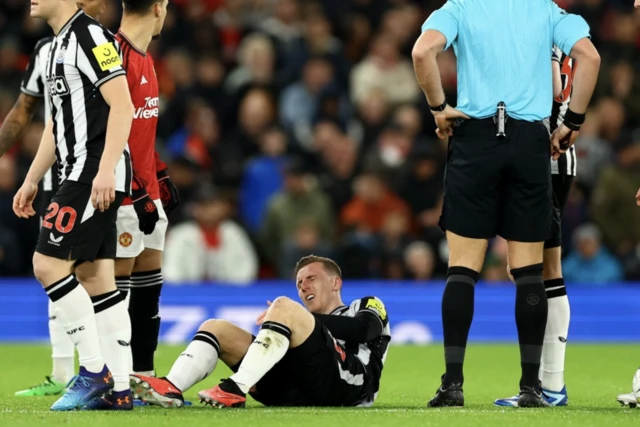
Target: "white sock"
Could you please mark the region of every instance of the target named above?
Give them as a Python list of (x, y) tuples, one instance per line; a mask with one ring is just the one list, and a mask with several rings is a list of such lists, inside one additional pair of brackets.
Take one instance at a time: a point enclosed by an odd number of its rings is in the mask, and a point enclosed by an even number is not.
[(203, 380), (215, 369), (218, 359), (220, 348), (217, 338), (209, 332), (205, 331), (198, 331), (191, 342), (176, 360), (166, 378), (176, 387), (184, 393), (195, 384)]
[(147, 371), (135, 372), (135, 371), (132, 373), (139, 375), (150, 377), (155, 377), (155, 371)]
[(104, 294), (92, 297), (101, 345), (105, 360), (114, 380), (114, 391), (124, 391), (130, 389), (129, 376), (132, 360), (130, 343), (131, 337), (131, 324), (127, 308), (124, 301), (124, 296), (118, 289)]
[(557, 279), (544, 282), (547, 288), (548, 304), (548, 318), (546, 327), (542, 354), (540, 379), (542, 383), (543, 388), (550, 391), (560, 391), (564, 386), (564, 375), (566, 344), (568, 334), (570, 319), (570, 308), (563, 279)]
[(52, 351), (52, 378), (58, 381), (66, 384), (75, 374), (74, 358), (75, 354), (75, 346), (67, 334), (56, 312), (53, 302), (49, 299), (48, 309), (49, 319), (48, 323), (49, 329), (49, 334)]
[(237, 372), (230, 377), (238, 386), (245, 395), (275, 364), (283, 358), (289, 348), (291, 333), (290, 329), (284, 325), (275, 322), (265, 321), (256, 338), (249, 348)]
[(96, 319), (90, 297), (84, 288), (80, 286), (75, 276), (70, 275), (44, 289), (53, 303), (57, 314), (67, 334), (78, 350), (79, 361), (80, 365), (90, 372), (95, 373), (101, 372), (105, 364), (103, 359), (97, 330)]

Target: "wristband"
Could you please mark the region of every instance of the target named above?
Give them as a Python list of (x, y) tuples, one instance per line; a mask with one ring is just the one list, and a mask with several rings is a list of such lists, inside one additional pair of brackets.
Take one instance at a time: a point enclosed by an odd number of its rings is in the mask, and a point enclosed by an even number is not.
[(436, 112), (440, 112), (444, 110), (445, 109), (447, 105), (447, 101), (445, 100), (441, 105), (434, 107), (433, 107), (429, 105), (430, 110)]
[(567, 109), (564, 119), (563, 124), (571, 130), (574, 131), (579, 131), (582, 124), (584, 123), (586, 115), (585, 113), (580, 114), (576, 113), (569, 109)]

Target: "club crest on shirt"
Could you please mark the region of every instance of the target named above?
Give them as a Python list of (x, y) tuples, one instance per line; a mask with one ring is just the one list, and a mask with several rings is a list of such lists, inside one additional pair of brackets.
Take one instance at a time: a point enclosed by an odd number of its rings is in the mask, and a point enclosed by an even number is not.
[(118, 240), (119, 244), (123, 247), (128, 247), (131, 245), (132, 241), (132, 236), (129, 232), (124, 232), (119, 236)]
[(66, 52), (66, 47), (63, 47), (60, 49), (55, 61), (58, 64), (60, 64), (64, 63)]

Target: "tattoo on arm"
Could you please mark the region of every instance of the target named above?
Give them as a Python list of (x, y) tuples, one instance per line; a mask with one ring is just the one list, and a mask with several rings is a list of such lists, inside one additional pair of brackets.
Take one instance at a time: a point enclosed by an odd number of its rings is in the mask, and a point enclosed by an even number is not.
[(15, 143), (22, 134), (30, 122), (40, 99), (22, 93), (11, 110), (8, 114), (0, 127), (0, 157), (4, 155)]

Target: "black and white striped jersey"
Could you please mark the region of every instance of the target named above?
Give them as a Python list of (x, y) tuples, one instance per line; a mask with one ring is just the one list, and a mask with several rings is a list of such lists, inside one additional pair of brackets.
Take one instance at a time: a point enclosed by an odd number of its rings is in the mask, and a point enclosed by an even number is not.
[[(572, 85), (574, 70), (574, 60), (565, 54), (555, 45), (552, 53), (552, 60), (556, 61), (560, 64), (560, 68), (562, 85), (562, 90), (559, 96), (554, 98), (552, 108), (550, 119), (550, 131), (552, 132), (563, 122), (571, 97)], [(551, 159), (551, 168), (552, 174), (569, 175), (576, 176), (576, 157), (575, 146), (573, 146), (556, 160)]]
[[(47, 60), (53, 37), (47, 37), (38, 41), (30, 58), (30, 60), (21, 83), (21, 91), (30, 96), (44, 99), (44, 116), (46, 121), (50, 117), (51, 111), (49, 92), (46, 86), (46, 82), (45, 78), (47, 65)], [(51, 192), (55, 193), (59, 187), (57, 169), (57, 161), (50, 170), (48, 170), (43, 179), (43, 190), (46, 192)]]
[[(113, 34), (83, 12), (79, 10), (62, 28), (53, 40), (47, 58), (46, 83), (51, 99), (51, 111), (59, 170), (60, 182), (66, 180), (75, 181), (91, 185), (98, 171), (101, 157), (104, 150), (108, 117), (110, 109), (99, 90), (100, 86), (110, 80), (125, 73), (120, 56), (120, 48)], [(132, 173), (128, 144), (125, 149), (116, 167), (116, 190), (130, 194)]]
[[(336, 309), (330, 314), (340, 316), (355, 317), (360, 311), (368, 311), (374, 314), (380, 321), (382, 325), (382, 333), (375, 339), (366, 343), (350, 342), (336, 339), (348, 352), (354, 354), (357, 359), (362, 363), (373, 387), (371, 395), (367, 397), (356, 406), (371, 406), (377, 396), (379, 389), (380, 381), (385, 360), (387, 356), (389, 343), (391, 339), (391, 333), (388, 316), (384, 305), (382, 301), (376, 297), (370, 296), (361, 299), (355, 300), (347, 307), (343, 306)], [(341, 378), (345, 381), (355, 386), (359, 386), (363, 384), (364, 379), (362, 374), (355, 375), (349, 372), (341, 372)]]

